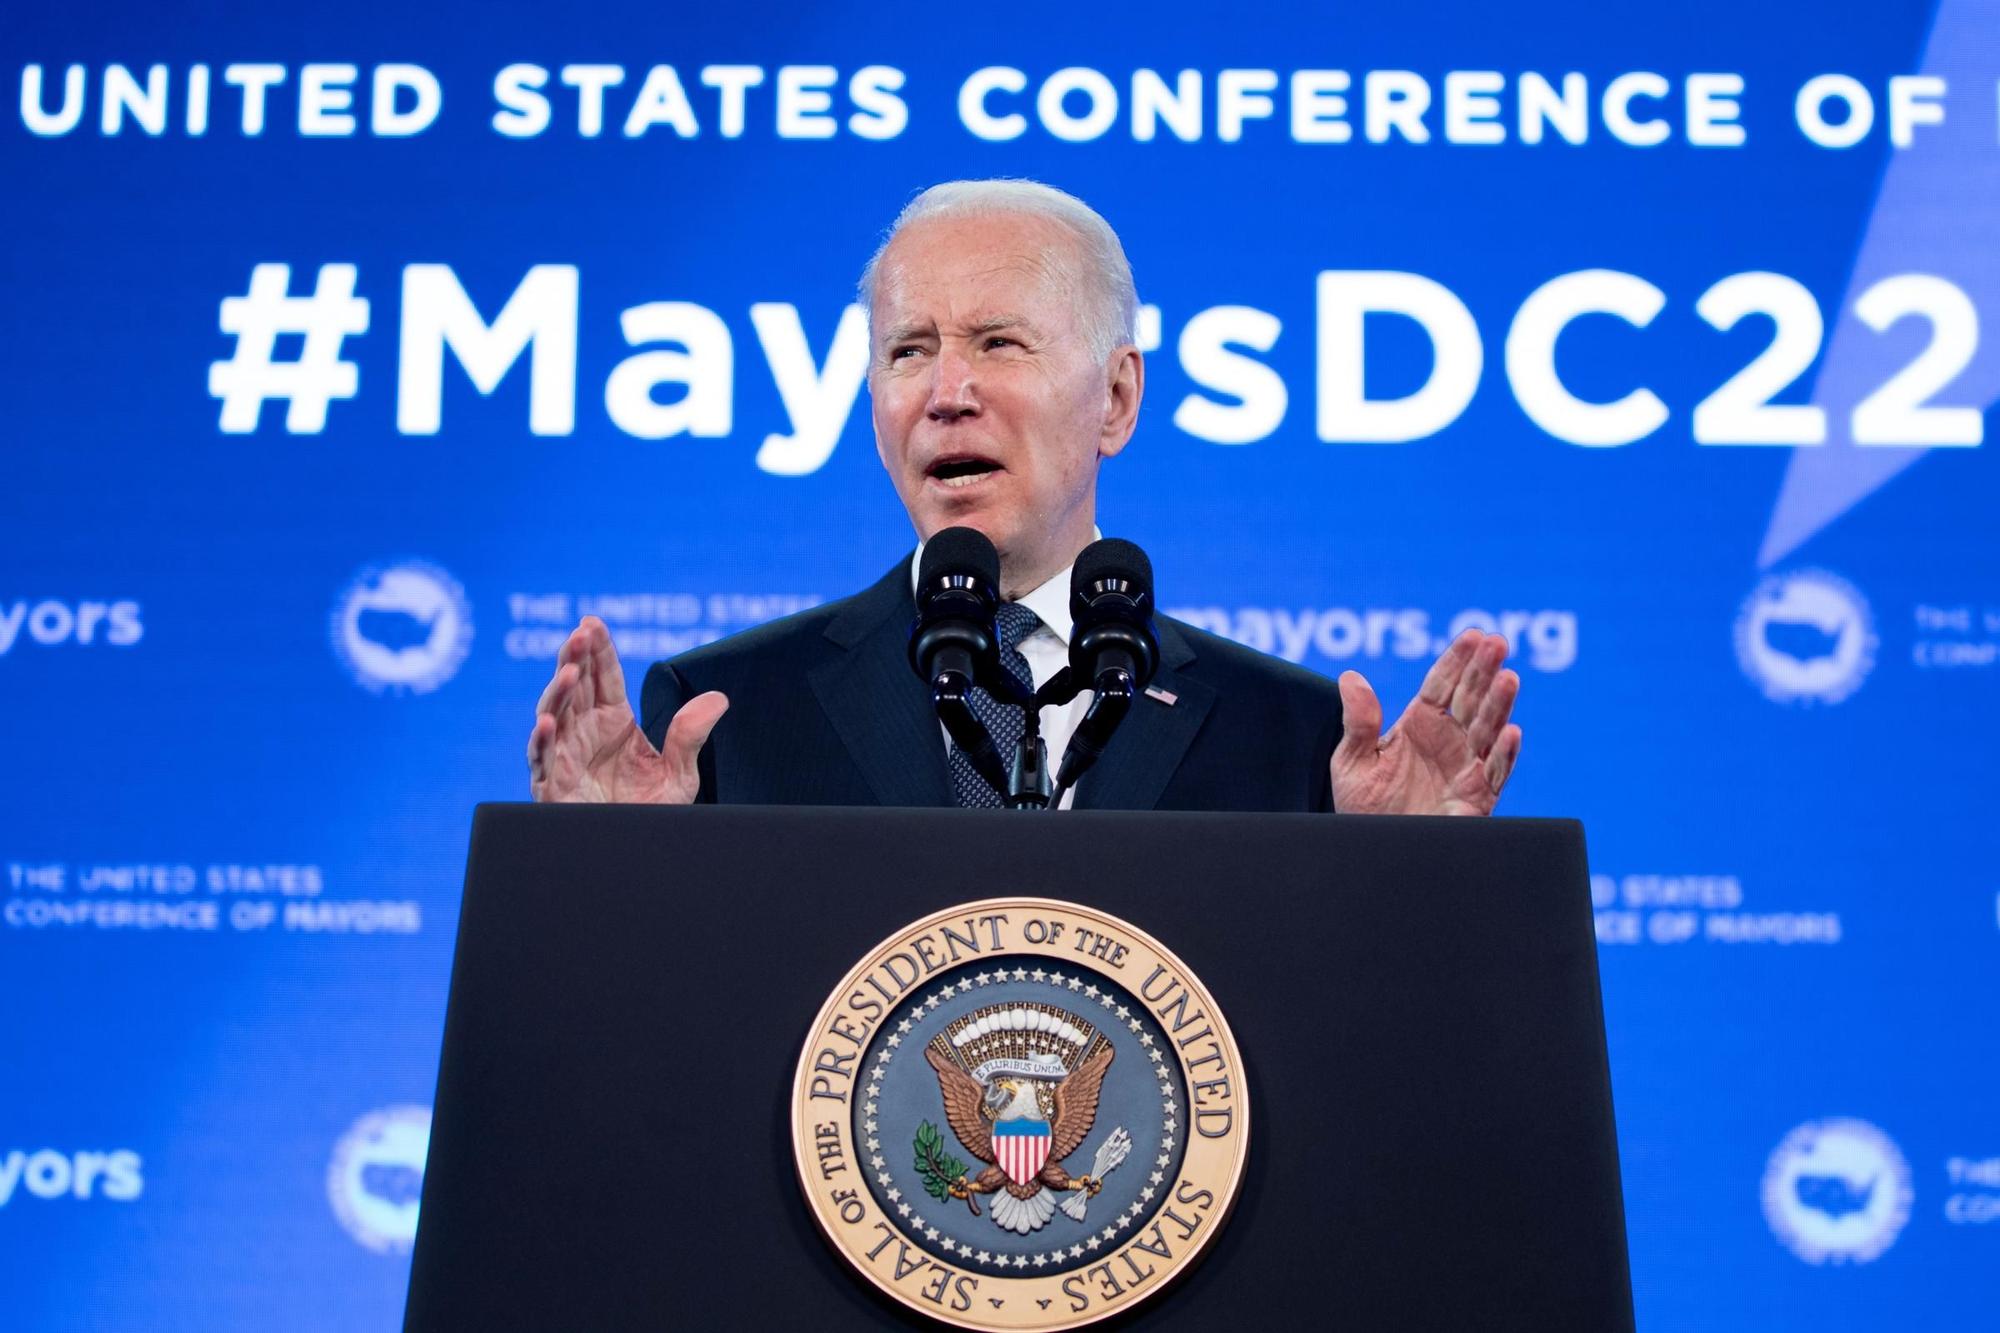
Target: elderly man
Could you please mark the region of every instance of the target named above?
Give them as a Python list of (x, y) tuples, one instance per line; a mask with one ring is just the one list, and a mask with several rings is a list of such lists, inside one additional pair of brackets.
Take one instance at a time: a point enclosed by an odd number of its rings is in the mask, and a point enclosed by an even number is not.
[[(921, 541), (949, 526), (972, 526), (991, 538), (1000, 556), (1002, 664), (1040, 687), (1066, 660), (1069, 568), (1094, 535), (1098, 471), (1133, 435), (1145, 374), (1133, 331), (1137, 300), (1123, 248), (1104, 220), (1074, 196), (1028, 181), (969, 181), (933, 186), (907, 206), (863, 274), (860, 292), (871, 326), (870, 399), (878, 453)], [(532, 792), (538, 801), (999, 805), (998, 796), (947, 742), (905, 653), (914, 608), (914, 560), (903, 560), (866, 591), (652, 666), (636, 720), (606, 626), (587, 617), (564, 644), (528, 741)], [(1518, 757), (1521, 729), (1508, 721), (1519, 684), (1500, 638), (1468, 630), (1433, 664), (1416, 698), (1386, 737), (1375, 692), (1352, 670), (1334, 682), (1162, 617), (1160, 672), (1073, 796), (1078, 807), (1488, 814)], [(1044, 709), (1043, 734), (1058, 757), (1089, 700)]]

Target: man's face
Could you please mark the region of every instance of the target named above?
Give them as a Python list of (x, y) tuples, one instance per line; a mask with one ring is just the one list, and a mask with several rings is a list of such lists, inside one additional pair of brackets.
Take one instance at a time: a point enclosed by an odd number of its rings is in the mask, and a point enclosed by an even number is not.
[(1075, 243), (1067, 229), (1029, 215), (927, 220), (905, 228), (882, 257), (871, 315), (872, 356), (869, 379), (878, 452), (921, 538), (961, 524), (985, 532), (1001, 554), (1006, 594), (1017, 596), (1059, 572), (1091, 538), (1098, 462), (1118, 452), (1131, 434), (1143, 381), (1138, 352), (1130, 347), (1114, 352), (1108, 365), (1092, 355), (1065, 286), (1043, 257), (1056, 250), (1075, 268)]

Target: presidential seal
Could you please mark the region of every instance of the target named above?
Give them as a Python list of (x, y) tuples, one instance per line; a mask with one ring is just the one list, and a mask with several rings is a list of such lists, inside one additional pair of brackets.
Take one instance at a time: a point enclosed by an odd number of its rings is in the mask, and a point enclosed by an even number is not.
[(964, 1328), (1058, 1330), (1090, 1324), (1146, 1301), (1196, 1261), (1220, 1230), (1235, 1199), (1246, 1159), (1250, 1115), (1240, 1057), (1226, 1023), (1202, 985), (1168, 949), (1125, 921), (1074, 903), (1010, 897), (954, 907), (911, 924), (879, 945), (842, 980), (815, 1019), (797, 1067), (792, 1110), (795, 1153), (806, 1202), (835, 1248), (871, 1283), (913, 1310)]

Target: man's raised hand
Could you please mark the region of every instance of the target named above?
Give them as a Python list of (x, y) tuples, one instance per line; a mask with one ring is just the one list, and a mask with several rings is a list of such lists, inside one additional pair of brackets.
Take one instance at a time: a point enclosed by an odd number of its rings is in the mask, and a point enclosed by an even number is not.
[(1343, 709), (1343, 736), (1331, 759), (1334, 809), (1345, 814), (1490, 814), (1512, 769), (1521, 746), (1521, 728), (1508, 720), (1521, 683), (1515, 671), (1500, 669), (1508, 650), (1504, 638), (1467, 629), (1447, 649), (1427, 673), (1418, 694), (1386, 737), (1381, 735), (1382, 705), (1361, 674), (1348, 670), (1338, 680)]
[(713, 690), (688, 700), (674, 716), (657, 751), (637, 726), (627, 695), (622, 669), (605, 624), (595, 616), (586, 616), (559, 650), (557, 671), (539, 701), (527, 749), (533, 799), (539, 802), (595, 802), (691, 804), (699, 791), (698, 754), (729, 704), (726, 696)]

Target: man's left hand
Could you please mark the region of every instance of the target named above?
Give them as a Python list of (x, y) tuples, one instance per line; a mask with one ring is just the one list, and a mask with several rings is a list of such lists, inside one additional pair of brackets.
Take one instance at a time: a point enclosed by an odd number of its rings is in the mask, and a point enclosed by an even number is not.
[(1501, 668), (1509, 647), (1502, 637), (1466, 629), (1430, 668), (1417, 695), (1386, 737), (1381, 734), (1382, 710), (1378, 697), (1358, 671), (1343, 672), (1338, 682), (1343, 708), (1343, 736), (1331, 759), (1333, 804), (1339, 813), (1479, 815), (1490, 814), (1520, 752), (1522, 729), (1508, 721), (1521, 682), (1514, 670)]

